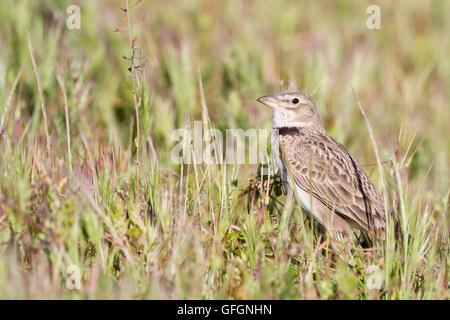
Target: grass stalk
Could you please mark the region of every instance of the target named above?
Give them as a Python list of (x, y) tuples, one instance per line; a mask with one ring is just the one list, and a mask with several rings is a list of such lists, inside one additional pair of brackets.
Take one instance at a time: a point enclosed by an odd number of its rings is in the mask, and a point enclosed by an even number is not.
[(63, 95), (64, 104), (65, 116), (66, 128), (67, 148), (69, 163), (69, 167), (71, 174), (73, 170), (72, 159), (71, 145), (70, 128), (70, 124), (68, 106), (66, 90), (64, 81), (58, 72), (56, 76), (62, 95)]
[(42, 112), (43, 116), (44, 126), (46, 137), (46, 143), (48, 155), (50, 155), (50, 146), (51, 148), (50, 137), (48, 127), (47, 114), (45, 102), (42, 85), (37, 66), (35, 58), (33, 51), (32, 45), (29, 34), (27, 31), (27, 40), (29, 52), (32, 63), (33, 68), (38, 88), (39, 95), (40, 99)]

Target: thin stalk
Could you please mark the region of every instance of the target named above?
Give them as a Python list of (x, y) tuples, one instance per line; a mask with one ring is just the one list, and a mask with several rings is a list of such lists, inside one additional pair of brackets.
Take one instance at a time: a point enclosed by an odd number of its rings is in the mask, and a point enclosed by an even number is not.
[(383, 190), (383, 194), (385, 205), (386, 213), (387, 211), (387, 192), (384, 180), (382, 162), (380, 159), (379, 153), (376, 141), (374, 137), (373, 130), (371, 124), (367, 115), (364, 109), (361, 104), (359, 99), (355, 92), (353, 86), (351, 87), (353, 94), (353, 95), (362, 114), (365, 120), (367, 128), (368, 128), (369, 134), (373, 147), (377, 162), (377, 165), (380, 177)]
[(71, 174), (73, 169), (72, 164), (71, 142), (70, 133), (70, 125), (68, 107), (67, 98), (64, 81), (62, 79), (58, 73), (56, 77), (62, 93), (64, 101), (65, 117), (66, 123), (66, 127), (67, 145), (69, 162), (70, 172)]
[(47, 115), (45, 102), (43, 92), (41, 81), (38, 71), (36, 62), (32, 47), (32, 44), (29, 35), (28, 31), (27, 33), (27, 41), (30, 55), (35, 75), (37, 83), (38, 89), (41, 105), (43, 115), (44, 125), (46, 135), (47, 149), (49, 156), (50, 154), (50, 139), (48, 127), (47, 122)]
[(131, 63), (131, 72), (133, 91), (133, 96), (135, 108), (136, 118), (137, 134), (135, 142), (136, 148), (136, 157), (139, 168), (140, 165), (139, 158), (140, 140), (140, 130), (139, 111), (139, 107), (141, 102), (141, 98), (138, 99), (137, 94), (137, 88), (135, 76), (134, 61), (134, 51), (133, 53), (134, 47), (130, 18), (129, 9), (129, 2), (130, 1), (126, 0), (126, 8), (128, 28), (129, 39), (132, 52)]
[(5, 122), (6, 117), (8, 113), (10, 104), (11, 104), (12, 98), (13, 95), (17, 86), (19, 80), (22, 74), (23, 68), (23, 64), (22, 64), (18, 72), (14, 81), (10, 92), (7, 99), (2, 115), (0, 122), (0, 132), (1, 134), (2, 130), (6, 130)]

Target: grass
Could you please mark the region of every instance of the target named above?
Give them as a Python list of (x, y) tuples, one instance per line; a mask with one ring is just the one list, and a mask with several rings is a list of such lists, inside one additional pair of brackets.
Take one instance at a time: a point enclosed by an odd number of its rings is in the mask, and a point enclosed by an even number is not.
[[(449, 2), (435, 1), (380, 3), (382, 30), (366, 29), (368, 2), (174, 1), (112, 1), (80, 2), (82, 22), (80, 30), (69, 30), (65, 24), (70, 1), (15, 1), (4, 2), (0, 16), (0, 195), (0, 298), (80, 299), (449, 299), (449, 156), (450, 41), (444, 31), (449, 29)], [(342, 245), (335, 254), (291, 199), (281, 193), (275, 176), (269, 181), (258, 178), (258, 165), (176, 165), (171, 162), (172, 131), (200, 119), (205, 135), (210, 128), (271, 128), (271, 114), (254, 99), (279, 90), (281, 80), (313, 94), (328, 132), (346, 147), (365, 168), (386, 200), (389, 211), (387, 236), (371, 250)], [(70, 290), (74, 265), (80, 268), (81, 290)], [(370, 289), (370, 282), (382, 279), (381, 289)]]

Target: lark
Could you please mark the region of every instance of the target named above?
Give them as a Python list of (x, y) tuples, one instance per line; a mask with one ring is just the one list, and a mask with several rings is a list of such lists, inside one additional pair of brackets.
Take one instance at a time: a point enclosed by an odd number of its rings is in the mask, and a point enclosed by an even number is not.
[(345, 147), (330, 136), (323, 127), (314, 101), (311, 96), (303, 92), (294, 90), (283, 90), (277, 94), (260, 97), (256, 100), (271, 108), (273, 112), (272, 152), (282, 180), (286, 188), (292, 190), (301, 207), (313, 216), (323, 226), (333, 234), (347, 234), (354, 228), (361, 230), (365, 239), (369, 233), (383, 236), (385, 225), (385, 213), (384, 202), (374, 185), (363, 169), (350, 154)]

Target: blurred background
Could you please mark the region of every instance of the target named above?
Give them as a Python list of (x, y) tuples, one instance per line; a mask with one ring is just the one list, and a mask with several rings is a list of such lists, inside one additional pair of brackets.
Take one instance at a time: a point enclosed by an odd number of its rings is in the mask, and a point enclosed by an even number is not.
[[(53, 156), (51, 180), (67, 171), (67, 155), (66, 118), (61, 84), (66, 93), (75, 172), (86, 172), (89, 160), (88, 150), (114, 149), (135, 156), (136, 120), (133, 83), (130, 70), (131, 41), (143, 51), (141, 104), (138, 112), (143, 145), (150, 136), (160, 165), (163, 170), (181, 172), (170, 161), (172, 130), (184, 126), (187, 117), (199, 121), (202, 117), (198, 80), (198, 71), (203, 81), (205, 98), (212, 126), (221, 130), (228, 128), (271, 128), (271, 113), (254, 99), (292, 86), (313, 95), (327, 131), (346, 147), (365, 168), (380, 189), (375, 157), (367, 128), (352, 93), (352, 85), (370, 119), (387, 172), (392, 172), (388, 160), (405, 158), (402, 174), (408, 181), (406, 192), (419, 193), (438, 210), (446, 210), (449, 187), (450, 117), (450, 36), (450, 1), (203, 1), (199, 0), (179, 1), (130, 1), (127, 13), (125, 1), (62, 1), (2, 0), (0, 6), (0, 120), (3, 114), (3, 135), (8, 137), (2, 148), (9, 157), (0, 159), (0, 216), (40, 208), (39, 196), (32, 191), (39, 181), (32, 179), (34, 170), (45, 172), (34, 160), (46, 138), (41, 102), (44, 98)], [(39, 238), (39, 231), (23, 238), (23, 223), (18, 229), (2, 227), (1, 238), (6, 244), (16, 231), (23, 265), (27, 265), (26, 243)], [(68, 5), (79, 5), (81, 18), (80, 30), (70, 30), (66, 25)], [(366, 23), (371, 14), (366, 11), (371, 4), (381, 8), (381, 29), (370, 30)], [(73, 203), (61, 196), (58, 209), (70, 214), (67, 221), (72, 221)], [(42, 90), (40, 94), (30, 56), (30, 44), (37, 64)], [(118, 162), (123, 168), (117, 175), (132, 176), (128, 161)], [(3, 296), (23, 296), (21, 291), (3, 291)], [(7, 280), (7, 266), (3, 264), (0, 279)], [(100, 179), (116, 179), (116, 173), (111, 171)], [(100, 187), (99, 194), (106, 198), (110, 194)], [(28, 170), (33, 170), (19, 178), (10, 178)], [(257, 297), (284, 297), (276, 293)], [(11, 226), (18, 222), (9, 216)], [(50, 212), (53, 202), (46, 200)], [(256, 297), (248, 294), (234, 297)], [(229, 297), (211, 294), (207, 297)], [(115, 257), (107, 263), (115, 265)], [(168, 297), (187, 297), (181, 294)], [(177, 189), (175, 182), (170, 188)]]
[[(146, 113), (159, 156), (166, 160), (172, 130), (184, 124), (186, 112), (194, 119), (199, 119), (201, 112), (198, 94), (197, 71), (202, 75), (207, 103), (214, 126), (218, 128), (270, 128), (271, 113), (255, 102), (255, 98), (292, 85), (311, 94), (315, 90), (314, 97), (327, 130), (363, 163), (373, 163), (374, 159), (365, 125), (351, 92), (352, 84), (368, 114), (381, 145), (383, 160), (387, 160), (395, 152), (401, 128), (404, 142), (413, 135), (424, 140), (412, 164), (411, 174), (421, 176), (433, 165), (427, 179), (431, 189), (441, 193), (447, 191), (450, 141), (449, 82), (450, 62), (447, 57), (450, 52), (448, 3), (444, 1), (397, 1), (393, 2), (361, 1), (191, 1), (140, 1), (130, 10), (133, 33), (148, 60), (146, 75), (151, 102)], [(64, 112), (55, 74), (55, 64), (65, 73), (70, 107), (70, 117), (75, 123), (73, 135), (79, 130), (108, 139), (113, 134), (125, 145), (129, 142), (129, 125), (134, 113), (130, 82), (129, 63), (121, 57), (131, 55), (124, 1), (2, 1), (0, 17), (1, 54), (0, 95), (3, 100), (22, 63), (25, 68), (20, 87), (20, 98), (12, 116), (15, 123), (25, 123), (32, 117), (34, 131), (41, 113), (26, 40), (26, 31), (30, 34), (39, 68), (51, 126), (58, 130), (64, 130)], [(67, 6), (77, 4), (81, 10), (81, 30), (71, 30), (66, 27)], [(372, 4), (380, 5), (381, 12), (381, 29), (369, 30), (365, 23), (370, 16), (365, 10)]]

